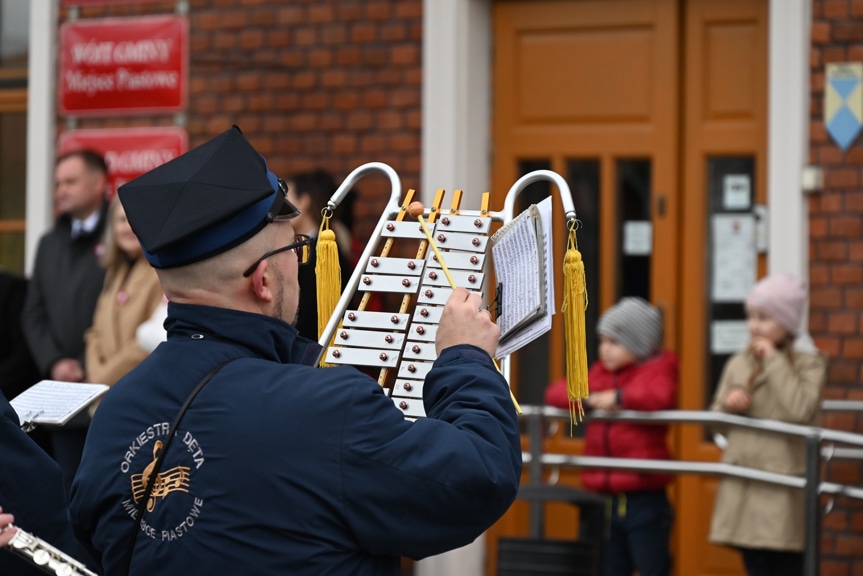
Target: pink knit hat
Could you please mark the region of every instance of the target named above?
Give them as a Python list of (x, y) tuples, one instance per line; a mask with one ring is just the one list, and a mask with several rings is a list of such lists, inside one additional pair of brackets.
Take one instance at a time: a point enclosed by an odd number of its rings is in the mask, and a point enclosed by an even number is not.
[(746, 303), (747, 311), (754, 309), (760, 310), (772, 318), (792, 335), (797, 335), (800, 329), (807, 296), (805, 284), (799, 279), (789, 274), (776, 274), (767, 277), (758, 282), (749, 293)]

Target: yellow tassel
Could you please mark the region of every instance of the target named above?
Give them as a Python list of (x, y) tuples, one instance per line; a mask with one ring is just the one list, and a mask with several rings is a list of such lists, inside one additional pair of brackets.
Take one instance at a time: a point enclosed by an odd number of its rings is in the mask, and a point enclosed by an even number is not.
[(574, 221), (570, 226), (564, 266), (564, 296), (562, 310), (565, 322), (565, 338), (567, 391), (570, 404), (571, 420), (576, 423), (583, 418), (584, 412), (582, 401), (589, 396), (588, 379), (588, 369), (586, 345), (585, 313), (588, 303), (584, 265), (581, 254), (578, 250), (575, 234), (576, 223)]
[(334, 232), (329, 229), (328, 217), (324, 216), (319, 233), (316, 249), (316, 264), (315, 268), (317, 301), (318, 325), (318, 333), (319, 339), (336, 308), (341, 294), (341, 277), (338, 254), (338, 249)]

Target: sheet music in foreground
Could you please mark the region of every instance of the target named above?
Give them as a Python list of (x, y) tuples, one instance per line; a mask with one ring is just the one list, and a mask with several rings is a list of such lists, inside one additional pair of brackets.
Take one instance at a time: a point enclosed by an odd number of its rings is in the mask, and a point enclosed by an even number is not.
[(110, 388), (105, 384), (74, 383), (50, 380), (43, 380), (26, 390), (10, 401), (18, 416), (21, 423), (29, 422), (33, 424), (54, 425), (61, 426), (65, 424), (74, 416), (106, 392)]
[(546, 310), (543, 315), (527, 324), (516, 333), (498, 346), (495, 357), (502, 358), (509, 355), (525, 346), (549, 331), (552, 326), (552, 317), (555, 313), (555, 304), (553, 269), (553, 220), (552, 197), (549, 196), (537, 204), (542, 220), (542, 232), (544, 237), (545, 265)]
[(492, 239), (492, 253), (497, 281), (502, 285), (501, 304), (501, 309), (498, 321), (501, 342), (535, 319), (545, 314), (546, 308), (545, 266), (544, 239), (540, 215), (536, 205), (532, 205), (494, 235)]

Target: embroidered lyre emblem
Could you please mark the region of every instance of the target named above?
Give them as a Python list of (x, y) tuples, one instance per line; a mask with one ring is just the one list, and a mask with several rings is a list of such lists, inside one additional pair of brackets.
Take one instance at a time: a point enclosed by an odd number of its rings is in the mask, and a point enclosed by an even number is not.
[[(154, 485), (147, 503), (147, 511), (152, 513), (158, 497), (164, 499), (169, 493), (176, 491), (188, 492), (189, 484), (189, 467), (183, 466), (177, 466), (158, 474), (154, 481)], [(148, 480), (152, 473), (159, 452), (163, 446), (163, 441), (156, 441), (153, 450), (153, 461), (145, 467), (143, 473), (131, 475), (131, 484), (134, 502), (138, 503), (145, 493)]]

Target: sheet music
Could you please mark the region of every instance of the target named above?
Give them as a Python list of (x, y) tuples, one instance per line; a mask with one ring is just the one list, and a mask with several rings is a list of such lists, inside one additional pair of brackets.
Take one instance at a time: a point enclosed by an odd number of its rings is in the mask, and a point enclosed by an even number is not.
[(72, 417), (106, 392), (110, 388), (105, 384), (74, 383), (50, 380), (42, 380), (10, 401), (10, 405), (14, 408), (22, 424), (28, 422), (36, 424), (63, 425), (69, 421)]
[(553, 205), (551, 195), (536, 205), (541, 219), (545, 262), (544, 270), (545, 274), (546, 304), (544, 313), (537, 319), (529, 324), (507, 341), (498, 346), (495, 357), (500, 359), (514, 352), (549, 331), (552, 326), (552, 316), (556, 313), (553, 272)]
[(493, 256), (496, 276), (498, 281), (502, 285), (501, 310), (498, 321), (502, 341), (515, 330), (542, 313), (545, 305), (545, 294), (541, 284), (543, 279), (541, 269), (544, 265), (541, 240), (537, 238), (541, 231), (541, 221), (536, 206), (532, 205), (493, 236)]

